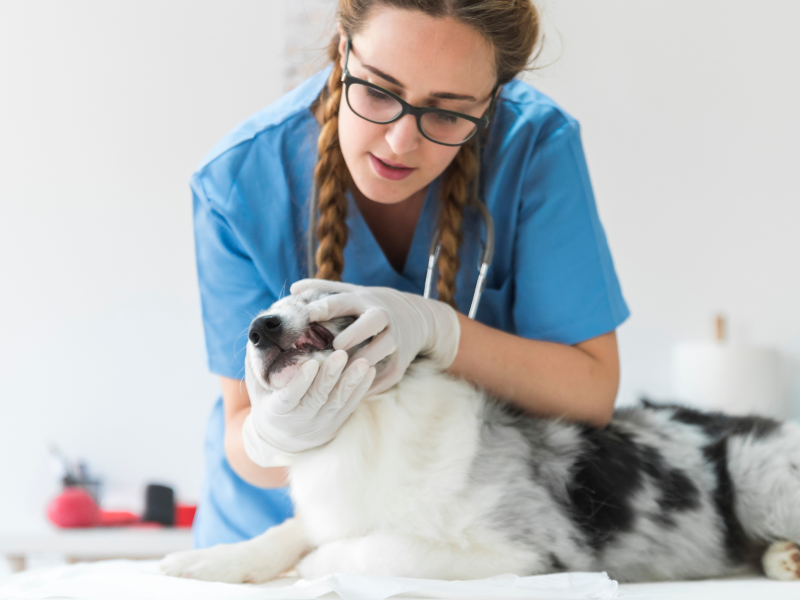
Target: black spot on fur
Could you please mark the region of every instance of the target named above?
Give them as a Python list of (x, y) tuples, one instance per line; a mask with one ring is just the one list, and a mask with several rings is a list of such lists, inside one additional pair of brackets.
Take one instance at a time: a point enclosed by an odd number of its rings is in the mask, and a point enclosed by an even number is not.
[(581, 428), (581, 435), (585, 444), (584, 449), (575, 466), (575, 471), (569, 494), (572, 516), (583, 532), (590, 546), (597, 551), (620, 532), (629, 531), (632, 527), (635, 515), (630, 503), (631, 495), (642, 487), (642, 465), (635, 445), (628, 435), (614, 427), (613, 423), (602, 430), (585, 427)]
[(642, 462), (642, 466), (660, 492), (657, 502), (662, 512), (655, 518), (664, 525), (675, 526), (672, 513), (690, 510), (699, 507), (699, 491), (686, 474), (682, 470), (670, 467), (665, 461), (662, 455), (654, 448), (644, 445), (639, 445)]
[(700, 504), (699, 499), (699, 491), (695, 485), (683, 471), (679, 469), (669, 469), (661, 481), (662, 495), (658, 501), (661, 508), (666, 512), (685, 511), (698, 508)]
[(550, 562), (552, 570), (558, 572), (563, 572), (568, 570), (565, 564), (561, 561), (557, 555), (553, 553), (549, 553), (548, 558)]
[(512, 423), (519, 428), (531, 419), (530, 415), (521, 408), (510, 403), (494, 399), (494, 405), (497, 411), (510, 419), (510, 423)]
[(736, 492), (727, 465), (728, 455), (727, 446), (728, 442), (727, 438), (723, 438), (703, 448), (704, 457), (713, 466), (717, 481), (713, 496), (716, 509), (723, 521), (725, 532), (725, 547), (728, 558), (733, 564), (750, 563), (757, 562), (761, 553), (759, 549), (747, 536), (735, 512), (735, 500)]
[(674, 513), (695, 509), (700, 506), (700, 491), (682, 470), (670, 467), (656, 448), (635, 442), (630, 435), (611, 424), (601, 431), (586, 427), (580, 431), (585, 444), (583, 451), (575, 466), (574, 478), (569, 494), (572, 515), (584, 533), (589, 544), (597, 551), (618, 534), (632, 529), (636, 515), (631, 503), (632, 498), (647, 482), (655, 487), (658, 493), (657, 501), (661, 512), (650, 516), (662, 526), (675, 527)]
[(719, 412), (705, 412), (692, 409), (676, 404), (657, 404), (643, 398), (642, 402), (645, 407), (654, 410), (669, 410), (673, 412), (671, 419), (680, 422), (701, 427), (706, 434), (715, 439), (732, 435), (750, 435), (757, 439), (767, 438), (780, 428), (781, 423), (775, 420), (754, 415), (738, 417), (732, 416)]

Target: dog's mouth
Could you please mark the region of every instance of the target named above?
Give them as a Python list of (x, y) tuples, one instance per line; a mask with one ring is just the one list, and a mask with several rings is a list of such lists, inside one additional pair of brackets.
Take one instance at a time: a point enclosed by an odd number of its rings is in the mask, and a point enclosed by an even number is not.
[(295, 363), (303, 357), (308, 356), (314, 353), (331, 349), (335, 335), (319, 323), (312, 322), (291, 345), (283, 348), (276, 344), (277, 352), (270, 359), (265, 355), (264, 374), (265, 380), (269, 381), (270, 377), (277, 374), (285, 368)]
[(332, 347), (334, 335), (319, 323), (312, 322), (295, 342), (288, 348), (282, 351), (286, 352), (291, 350), (295, 350), (301, 353), (309, 353), (315, 351), (326, 350)]

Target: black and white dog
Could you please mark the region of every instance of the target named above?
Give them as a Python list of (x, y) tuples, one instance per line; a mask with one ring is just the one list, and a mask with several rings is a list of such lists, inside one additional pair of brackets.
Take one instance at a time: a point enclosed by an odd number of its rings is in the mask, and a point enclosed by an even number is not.
[[(726, 575), (757, 568), (760, 562), (768, 577), (800, 580), (800, 426), (754, 417), (741, 418), (703, 413), (677, 406), (649, 404), (617, 411), (610, 425), (601, 430), (557, 420), (531, 418), (464, 382), (440, 372), (420, 356), (394, 388), (363, 400), (330, 444), (296, 455), (288, 471), (296, 516), (249, 541), (169, 555), (162, 562), (162, 570), (170, 575), (229, 582), (267, 582), (294, 566), (303, 578), (312, 579), (336, 572), (455, 580), (481, 578), (506, 573), (528, 575), (562, 571), (604, 571), (619, 581), (702, 578)], [(327, 332), (309, 324), (305, 305), (323, 295), (313, 290), (280, 300), (251, 324), (255, 328), (266, 314), (281, 318), (278, 346), (260, 351), (248, 343), (247, 364), (266, 388), (291, 377), (303, 362), (328, 356), (327, 342), (354, 320), (342, 317), (322, 324)]]

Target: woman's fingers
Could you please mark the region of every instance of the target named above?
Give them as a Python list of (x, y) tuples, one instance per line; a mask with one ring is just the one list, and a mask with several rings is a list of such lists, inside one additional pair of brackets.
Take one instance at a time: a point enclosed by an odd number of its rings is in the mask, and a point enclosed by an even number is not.
[(397, 350), (397, 342), (396, 338), (390, 330), (385, 330), (380, 333), (365, 347), (358, 350), (353, 357), (353, 360), (364, 358), (371, 366), (376, 364)]
[[(356, 398), (361, 399), (365, 396), (373, 383), (376, 372), (375, 367), (370, 367), (359, 385), (352, 393), (350, 399)], [(345, 409), (348, 408), (346, 404)]]
[(340, 282), (335, 282), (323, 279), (318, 279), (306, 278), (293, 283), (290, 287), (290, 294), (296, 295), (310, 289), (334, 293), (347, 291), (351, 291), (358, 286)]
[(366, 395), (374, 379), (376, 371), (374, 367), (369, 367), (361, 381), (351, 393), (337, 415), (340, 423), (344, 423), (349, 416), (354, 412), (360, 402)]
[(361, 315), (365, 310), (363, 300), (357, 295), (353, 293), (341, 293), (325, 297), (309, 303), (306, 308), (310, 322), (321, 322), (345, 315), (356, 316)]
[(361, 360), (354, 363), (347, 368), (342, 376), (340, 385), (334, 392), (336, 396), (325, 409), (330, 412), (331, 418), (335, 418), (340, 424), (345, 422), (367, 392), (375, 376), (375, 367), (370, 367), (365, 361)]
[(381, 375), (375, 378), (368, 392), (369, 395), (375, 395), (387, 390), (400, 381), (405, 370), (406, 369), (401, 370), (397, 360), (394, 360), (382, 370)]
[(301, 404), (304, 408), (308, 410), (310, 415), (316, 414), (328, 399), (332, 391), (339, 381), (348, 359), (348, 354), (344, 351), (336, 351), (329, 355), (325, 360), (320, 367), (319, 371)]
[(370, 367), (364, 360), (360, 360), (354, 362), (347, 366), (331, 394), (328, 402), (323, 410), (330, 415), (338, 413), (357, 388), (362, 384), (369, 371)]
[(270, 409), (274, 414), (281, 415), (285, 415), (296, 407), (311, 386), (320, 367), (320, 363), (315, 360), (310, 360), (303, 364), (293, 378), (282, 388), (274, 393)]
[(384, 331), (390, 323), (389, 315), (386, 310), (378, 308), (368, 308), (354, 322), (337, 336), (333, 341), (333, 348), (347, 350), (361, 343), (369, 338), (377, 335)]

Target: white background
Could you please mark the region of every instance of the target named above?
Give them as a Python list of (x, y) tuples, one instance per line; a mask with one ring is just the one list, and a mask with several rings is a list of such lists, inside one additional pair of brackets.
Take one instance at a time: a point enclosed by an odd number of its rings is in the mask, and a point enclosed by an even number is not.
[[(185, 502), (198, 499), (202, 471), (202, 436), (207, 413), (219, 393), (216, 379), (206, 371), (193, 250), (189, 175), (212, 145), (238, 122), (275, 99), (309, 67), (302, 60), (319, 54), (319, 13), (329, 0), (211, 2), (207, 1), (112, 3), (97, 0), (80, 2), (5, 1), (0, 8), (0, 533), (42, 529), (44, 504), (52, 484), (47, 465), (47, 444), (55, 444), (70, 457), (82, 457), (103, 477), (110, 497), (136, 497), (145, 481), (171, 483)], [(671, 395), (670, 352), (675, 341), (709, 338), (713, 314), (722, 310), (731, 320), (733, 342), (774, 346), (795, 363), (794, 396), (800, 403), (796, 371), (800, 353), (800, 189), (797, 178), (800, 162), (800, 4), (791, 1), (675, 0), (671, 2), (551, 0), (543, 4), (547, 36), (542, 69), (525, 77), (579, 118), (600, 212), (632, 317), (619, 331), (623, 379), (618, 401), (630, 404), (643, 392), (662, 399)]]

